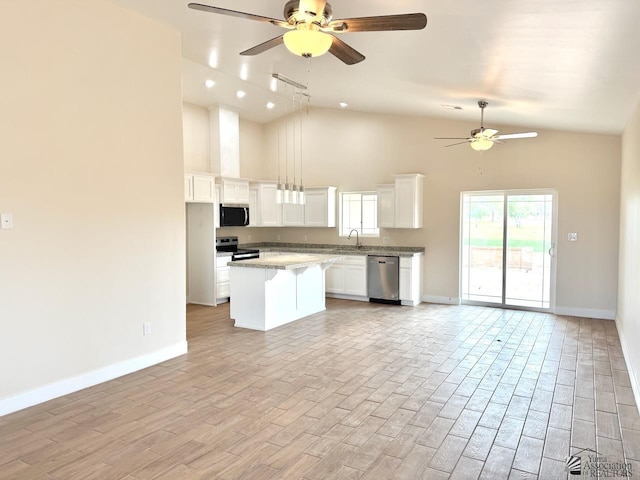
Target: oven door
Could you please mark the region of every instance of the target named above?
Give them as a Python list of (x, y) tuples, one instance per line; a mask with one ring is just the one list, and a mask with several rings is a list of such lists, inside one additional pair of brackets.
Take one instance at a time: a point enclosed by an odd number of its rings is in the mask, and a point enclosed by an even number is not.
[(245, 205), (224, 205), (220, 204), (220, 227), (239, 226), (247, 226), (249, 223), (249, 207)]

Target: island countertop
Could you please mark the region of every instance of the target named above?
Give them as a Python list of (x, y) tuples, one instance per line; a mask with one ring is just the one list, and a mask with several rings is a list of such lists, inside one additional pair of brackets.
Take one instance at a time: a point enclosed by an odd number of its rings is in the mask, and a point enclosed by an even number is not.
[(255, 248), (265, 252), (282, 252), (293, 253), (316, 254), (349, 256), (356, 255), (375, 255), (388, 256), (411, 257), (417, 254), (425, 254), (425, 247), (383, 246), (362, 246), (358, 248), (354, 245), (322, 244), (313, 244), (270, 242), (254, 243), (244, 244), (243, 247), (248, 248)]
[(320, 264), (333, 263), (342, 259), (342, 255), (307, 254), (297, 253), (291, 253), (272, 257), (243, 260), (229, 262), (229, 267), (236, 267), (262, 269), (293, 270)]

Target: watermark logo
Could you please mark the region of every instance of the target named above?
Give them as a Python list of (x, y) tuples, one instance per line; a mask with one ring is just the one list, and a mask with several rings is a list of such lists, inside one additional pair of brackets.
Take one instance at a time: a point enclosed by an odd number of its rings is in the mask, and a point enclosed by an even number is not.
[(617, 461), (598, 454), (596, 451), (587, 448), (579, 451), (577, 453), (566, 458), (566, 468), (570, 475), (575, 476), (598, 478), (629, 478), (633, 476), (632, 467), (631, 463), (627, 463), (623, 460)]
[(568, 470), (571, 475), (581, 475), (582, 472), (581, 457), (576, 455), (574, 455), (567, 458), (566, 462)]

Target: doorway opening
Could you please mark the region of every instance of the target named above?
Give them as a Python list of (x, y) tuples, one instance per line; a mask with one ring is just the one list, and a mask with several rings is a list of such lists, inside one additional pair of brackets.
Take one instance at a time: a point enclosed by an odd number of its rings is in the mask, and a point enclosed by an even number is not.
[(463, 303), (547, 311), (553, 311), (555, 296), (555, 262), (554, 251), (557, 211), (556, 192), (552, 190), (537, 190), (531, 191), (517, 190), (515, 191), (463, 192), (461, 202), (461, 250), (460, 261), (461, 297)]

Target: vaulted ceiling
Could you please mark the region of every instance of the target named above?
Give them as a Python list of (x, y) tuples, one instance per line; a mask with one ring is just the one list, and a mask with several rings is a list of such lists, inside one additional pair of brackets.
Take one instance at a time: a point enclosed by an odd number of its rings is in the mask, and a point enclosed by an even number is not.
[[(479, 120), (478, 99), (487, 100), (486, 123), (604, 133), (621, 133), (640, 91), (640, 27), (640, 2), (633, 0), (397, 0), (333, 0), (334, 19), (419, 12), (428, 15), (427, 28), (415, 31), (341, 33), (339, 37), (366, 56), (365, 61), (349, 67), (330, 54), (308, 60), (289, 53), (283, 44), (256, 56), (239, 56), (240, 52), (283, 33), (283, 29), (270, 24), (187, 9), (188, 0), (111, 0), (182, 31), (184, 100), (202, 106), (221, 103), (239, 108), (241, 117), (265, 123), (285, 113), (289, 103), (272, 90), (271, 73), (279, 73), (308, 86), (312, 105), (338, 109), (340, 101), (357, 111), (438, 117), (469, 121)], [(200, 3), (282, 19), (284, 0), (196, 0)], [(457, 105), (463, 110), (447, 110), (442, 105)], [(236, 98), (238, 89), (247, 92), (243, 99)], [(209, 89), (204, 85), (207, 79), (217, 82)], [(277, 105), (267, 110), (268, 101)]]

